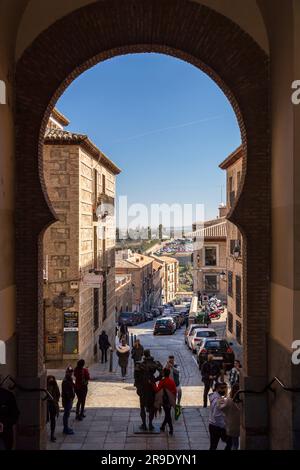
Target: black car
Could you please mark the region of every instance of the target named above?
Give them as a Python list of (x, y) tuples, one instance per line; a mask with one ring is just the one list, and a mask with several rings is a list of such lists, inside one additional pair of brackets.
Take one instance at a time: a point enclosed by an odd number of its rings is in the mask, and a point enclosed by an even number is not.
[(222, 364), (227, 371), (232, 368), (234, 364), (235, 355), (231, 347), (233, 343), (229, 343), (227, 340), (219, 338), (203, 338), (199, 344), (199, 347), (197, 353), (197, 360), (200, 371), (203, 364), (207, 360), (208, 354), (213, 354), (213, 360)]
[(121, 312), (118, 319), (119, 323), (119, 325), (123, 324), (129, 326), (133, 326), (138, 324), (139, 322), (137, 317), (136, 314), (135, 316), (136, 312)]
[(175, 324), (177, 329), (181, 327), (181, 318), (179, 314), (177, 313), (170, 313), (168, 316), (174, 319)]
[(176, 325), (174, 320), (170, 317), (166, 317), (156, 320), (154, 327), (153, 334), (153, 335), (162, 334), (167, 334), (172, 335), (176, 330)]

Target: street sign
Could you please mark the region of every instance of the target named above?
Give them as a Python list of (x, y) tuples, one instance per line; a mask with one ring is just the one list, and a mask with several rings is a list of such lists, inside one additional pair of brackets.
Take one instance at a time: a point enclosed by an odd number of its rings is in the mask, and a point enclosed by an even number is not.
[(53, 306), (56, 308), (69, 308), (74, 306), (75, 300), (73, 296), (67, 296), (63, 293), (53, 299)]
[(78, 312), (66, 311), (64, 313), (64, 332), (71, 331), (78, 331), (79, 324), (78, 323)]

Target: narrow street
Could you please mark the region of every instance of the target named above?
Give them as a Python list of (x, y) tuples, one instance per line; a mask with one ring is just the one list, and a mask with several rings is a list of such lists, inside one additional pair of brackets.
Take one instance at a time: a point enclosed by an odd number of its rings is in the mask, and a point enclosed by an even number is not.
[[(182, 398), (182, 414), (174, 426), (174, 435), (170, 437), (167, 432), (158, 434), (134, 434), (134, 428), (140, 424), (139, 400), (133, 385), (133, 364), (131, 359), (127, 378), (125, 382), (121, 381), (121, 376), (116, 357), (114, 357), (113, 372), (110, 373), (108, 364), (94, 364), (89, 368), (92, 380), (90, 381), (86, 409), (86, 418), (81, 422), (75, 420), (74, 406), (71, 416), (70, 423), (76, 434), (69, 436), (62, 435), (62, 411), (57, 423), (56, 436), (56, 443), (48, 443), (48, 449), (74, 450), (85, 449), (95, 450), (108, 449), (115, 450), (132, 449), (156, 450), (165, 449), (183, 449), (203, 450), (209, 448), (208, 423), (207, 425), (209, 409), (202, 409), (203, 387), (198, 367), (194, 355), (189, 351), (184, 342), (184, 326), (172, 336), (153, 336), (153, 320), (130, 329), (130, 333), (136, 334), (144, 347), (150, 349), (154, 358), (164, 364), (169, 354), (174, 354), (177, 363), (180, 367), (181, 372)], [(218, 334), (223, 335), (224, 327), (224, 317), (212, 324)], [(64, 370), (48, 370), (48, 374), (54, 374), (60, 381), (64, 374)], [(158, 415), (153, 424), (159, 424), (163, 418)], [(218, 448), (222, 448), (224, 444), (220, 444)]]

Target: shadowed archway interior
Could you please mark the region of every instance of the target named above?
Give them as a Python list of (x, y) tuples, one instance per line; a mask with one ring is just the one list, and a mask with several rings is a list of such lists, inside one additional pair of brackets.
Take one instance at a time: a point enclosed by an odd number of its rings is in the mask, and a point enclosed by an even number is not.
[[(219, 85), (230, 101), (238, 119), (246, 157), (243, 162), (243, 176), (236, 202), (228, 217), (241, 230), (245, 241), (244, 260), (243, 310), (245, 314), (243, 336), (245, 364), (244, 375), (260, 381), (268, 377), (267, 358), (267, 339), (269, 311), (270, 229), (270, 143), (268, 97), (269, 81), (269, 61), (262, 49), (238, 26), (225, 17), (206, 7), (187, 0), (113, 0), (97, 2), (78, 10), (56, 22), (39, 36), (24, 53), (17, 64), (16, 77), (17, 85), (16, 108), (17, 141), (16, 154), (16, 264), (17, 310), (18, 372), (20, 381), (36, 384), (44, 380), (42, 273), (42, 242), (44, 230), (57, 219), (49, 201), (43, 179), (42, 154), (45, 128), (52, 108), (61, 94), (77, 76), (97, 63), (118, 55), (142, 52), (156, 52), (168, 54), (191, 63), (205, 72)], [(30, 420), (25, 414), (22, 432), (26, 436)], [(41, 446), (41, 433), (36, 425), (37, 448)], [(35, 408), (36, 422), (41, 413)]]

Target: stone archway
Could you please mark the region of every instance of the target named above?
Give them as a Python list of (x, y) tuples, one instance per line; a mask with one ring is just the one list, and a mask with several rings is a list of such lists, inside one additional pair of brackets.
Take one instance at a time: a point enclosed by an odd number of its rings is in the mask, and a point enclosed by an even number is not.
[[(267, 341), (269, 306), (270, 234), (270, 146), (268, 98), (268, 58), (256, 43), (233, 22), (212, 10), (188, 0), (105, 0), (93, 3), (68, 15), (55, 23), (38, 37), (24, 53), (17, 64), (16, 124), (17, 128), (16, 157), (16, 274), (17, 296), (18, 378), (24, 384), (36, 386), (43, 382), (42, 262), (41, 258), (43, 232), (56, 219), (48, 200), (43, 180), (42, 153), (44, 130), (52, 107), (68, 85), (81, 73), (98, 62), (117, 55), (138, 52), (158, 52), (173, 55), (198, 67), (205, 72), (219, 85), (230, 101), (238, 118), (245, 154), (242, 183), (235, 206), (228, 217), (239, 227), (245, 238), (244, 265), (244, 312), (245, 384), (251, 384), (251, 388), (259, 387), (267, 381)], [(20, 405), (24, 411), (19, 433), (20, 447), (33, 448), (43, 447), (40, 417), (40, 405), (37, 399), (29, 409), (26, 397), (20, 396)], [(252, 406), (259, 406), (260, 412), (257, 420), (247, 413), (247, 400), (243, 424), (246, 431), (243, 445), (247, 447), (267, 447), (267, 397), (260, 397), (251, 402)]]

